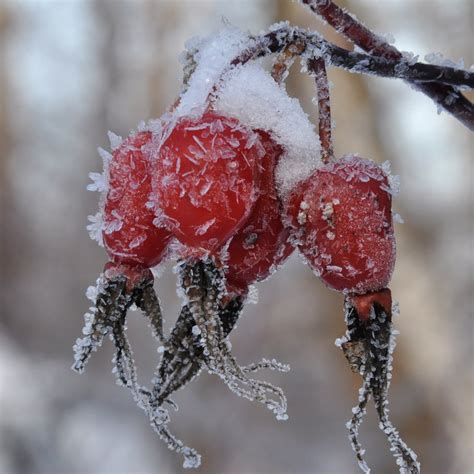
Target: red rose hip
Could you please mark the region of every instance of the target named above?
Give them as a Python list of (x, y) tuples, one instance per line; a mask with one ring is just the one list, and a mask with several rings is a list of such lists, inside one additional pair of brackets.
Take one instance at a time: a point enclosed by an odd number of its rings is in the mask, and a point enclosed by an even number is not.
[(151, 189), (151, 168), (149, 148), (152, 138), (151, 132), (146, 131), (132, 135), (125, 140), (114, 150), (109, 167), (109, 186), (106, 198), (104, 214), (103, 241), (109, 257), (115, 262), (120, 263), (152, 267), (159, 263), (164, 253), (171, 236), (168, 230), (156, 227), (153, 222), (155, 218), (154, 211), (147, 206)]
[(196, 119), (187, 117), (180, 119), (162, 146), (154, 163), (153, 188), (159, 215), (163, 222), (182, 243), (192, 248), (213, 252), (218, 250), (242, 225), (249, 215), (257, 196), (259, 175), (258, 164), (265, 151), (259, 135), (235, 119), (208, 112)]
[(265, 148), (265, 155), (262, 160), (262, 173), (260, 185), (260, 192), (251, 214), (245, 224), (233, 237), (228, 248), (228, 256), (226, 272), (227, 288), (230, 293), (246, 293), (249, 285), (267, 278), (293, 251), (292, 245), (288, 242), (289, 230), (282, 222), (282, 207), (275, 186), (275, 167), (283, 150), (265, 132), (259, 132)]
[(287, 214), (295, 233), (299, 249), (313, 270), (329, 288), (348, 293), (362, 293), (379, 290), (387, 285), (392, 273), (395, 261), (395, 246), (391, 210), (391, 195), (387, 176), (380, 166), (372, 161), (355, 156), (346, 156), (317, 170), (310, 179), (299, 185), (291, 194), (288, 201)]

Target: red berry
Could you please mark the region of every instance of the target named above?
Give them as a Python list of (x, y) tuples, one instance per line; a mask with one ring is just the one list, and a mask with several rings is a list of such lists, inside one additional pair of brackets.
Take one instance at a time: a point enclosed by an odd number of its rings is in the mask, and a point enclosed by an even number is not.
[(235, 119), (208, 112), (199, 118), (181, 118), (163, 144), (154, 165), (153, 185), (158, 207), (163, 221), (182, 243), (190, 247), (212, 252), (218, 250), (242, 225), (250, 214), (257, 195), (259, 174), (258, 165), (264, 151), (259, 135), (246, 127)]
[(283, 150), (265, 132), (259, 132), (265, 148), (265, 155), (262, 160), (262, 172), (260, 186), (260, 194), (248, 219), (244, 225), (232, 238), (228, 248), (228, 256), (226, 272), (227, 288), (229, 292), (245, 293), (249, 285), (267, 278), (293, 251), (292, 245), (288, 242), (289, 230), (283, 225), (281, 217), (281, 204), (276, 192), (274, 175), (277, 162)]
[(153, 210), (147, 207), (151, 190), (151, 173), (150, 158), (148, 148), (152, 138), (151, 132), (141, 132), (131, 136), (121, 143), (119, 147), (115, 149), (109, 167), (109, 187), (105, 204), (103, 238), (106, 250), (113, 261), (120, 263), (141, 265), (147, 267), (151, 267), (159, 263), (165, 251), (171, 235), (166, 229), (156, 227), (153, 223), (155, 216)]
[(313, 270), (329, 287), (339, 291), (361, 293), (378, 290), (386, 286), (389, 282), (395, 261), (395, 247), (391, 211), (391, 197), (387, 176), (377, 163), (354, 156), (348, 156), (317, 170), (310, 179), (298, 186), (289, 197), (287, 211), (292, 226), (295, 230), (299, 248)]

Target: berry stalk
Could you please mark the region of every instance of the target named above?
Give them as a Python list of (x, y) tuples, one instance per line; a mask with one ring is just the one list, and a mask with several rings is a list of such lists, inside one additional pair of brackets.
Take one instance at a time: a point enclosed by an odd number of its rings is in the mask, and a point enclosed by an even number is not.
[(325, 61), (322, 57), (310, 59), (308, 62), (308, 70), (312, 71), (314, 75), (317, 89), (318, 112), (319, 116), (318, 118), (319, 136), (321, 144), (321, 159), (325, 164), (334, 158), (334, 153), (332, 139), (332, 124), (330, 102), (330, 92), (326, 69)]

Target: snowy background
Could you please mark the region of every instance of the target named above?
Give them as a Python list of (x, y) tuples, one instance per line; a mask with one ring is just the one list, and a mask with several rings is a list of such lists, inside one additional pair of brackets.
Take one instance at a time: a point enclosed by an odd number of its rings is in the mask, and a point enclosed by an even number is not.
[[(95, 280), (105, 261), (105, 252), (87, 237), (85, 216), (95, 212), (97, 195), (85, 192), (88, 171), (100, 169), (97, 146), (107, 147), (107, 129), (125, 136), (140, 120), (160, 116), (179, 91), (181, 74), (178, 56), (187, 38), (217, 29), (223, 16), (241, 28), (256, 32), (281, 19), (320, 30), (341, 46), (349, 46), (295, 2), (287, 0), (247, 1), (95, 1), (0, 0), (0, 186), (1, 200), (0, 439), (0, 473), (181, 473), (181, 458), (161, 445), (126, 391), (115, 385), (111, 369), (112, 348), (109, 342), (93, 358), (84, 376), (71, 372), (72, 344), (81, 331), (82, 315), (89, 307), (83, 291)], [(379, 162), (390, 159), (394, 172), (401, 175), (402, 192), (394, 205), (406, 222), (397, 226), (398, 260), (391, 288), (401, 307), (391, 402), (393, 420), (410, 446), (418, 453), (424, 473), (474, 473), (473, 447), (472, 244), (472, 134), (446, 114), (437, 115), (434, 104), (402, 83), (331, 70), (336, 156), (355, 151)], [(295, 256), (271, 280), (260, 285), (260, 304), (248, 307), (232, 339), (234, 351), (242, 363), (273, 356), (292, 365), (290, 374), (268, 374), (268, 378), (285, 389), (289, 402), (289, 422), (277, 422), (266, 409), (237, 398), (216, 378), (204, 374), (175, 397), (181, 408), (171, 423), (176, 434), (204, 455), (201, 473), (358, 473), (344, 426), (356, 397), (360, 379), (351, 373), (333, 340), (344, 333), (341, 296), (324, 288)], [(474, 7), (472, 0), (362, 0), (343, 3), (371, 28), (394, 36), (397, 48), (421, 55), (439, 51), (455, 61), (463, 57), (467, 66), (474, 62), (471, 27)], [(372, 472), (397, 472), (372, 412), (361, 430)], [(156, 345), (139, 313), (129, 318), (129, 331), (141, 374), (151, 374), (157, 361)], [(288, 82), (288, 89), (314, 118), (314, 81), (300, 75), (296, 64)], [(157, 286), (170, 326), (179, 306), (170, 265)]]

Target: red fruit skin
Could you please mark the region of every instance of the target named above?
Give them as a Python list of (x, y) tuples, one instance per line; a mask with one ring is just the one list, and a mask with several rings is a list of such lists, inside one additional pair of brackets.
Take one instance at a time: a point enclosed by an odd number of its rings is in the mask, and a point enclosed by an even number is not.
[(276, 268), (286, 260), (295, 248), (287, 241), (291, 230), (283, 225), (282, 218), (282, 207), (275, 186), (275, 167), (283, 150), (265, 132), (260, 132), (265, 149), (265, 155), (261, 162), (261, 176), (259, 196), (249, 217), (242, 228), (232, 237), (228, 249), (228, 255), (226, 272), (227, 287), (228, 293), (245, 294), (249, 285), (265, 279), (271, 275)]
[(109, 187), (105, 202), (103, 235), (104, 245), (109, 256), (114, 262), (123, 264), (138, 265), (149, 268), (154, 266), (160, 262), (172, 236), (169, 231), (163, 228), (158, 228), (152, 223), (155, 218), (154, 211), (146, 206), (151, 192), (151, 167), (148, 147), (152, 138), (151, 132), (141, 132), (127, 138), (113, 153), (112, 159), (109, 165)]
[(386, 286), (390, 280), (395, 262), (395, 245), (391, 209), (391, 195), (387, 177), (381, 168), (371, 160), (365, 160), (356, 156), (346, 156), (317, 170), (310, 179), (298, 186), (289, 197), (286, 212), (300, 251), (312, 269), (329, 288), (347, 293), (362, 294), (371, 291), (376, 291)]
[(188, 247), (215, 253), (245, 222), (251, 211), (257, 196), (259, 175), (258, 164), (265, 151), (258, 134), (245, 127), (235, 119), (222, 116), (208, 111), (202, 117), (195, 119), (185, 117), (179, 121), (163, 144), (154, 163), (153, 187), (156, 200), (156, 205), (159, 210), (158, 216), (180, 241)]

